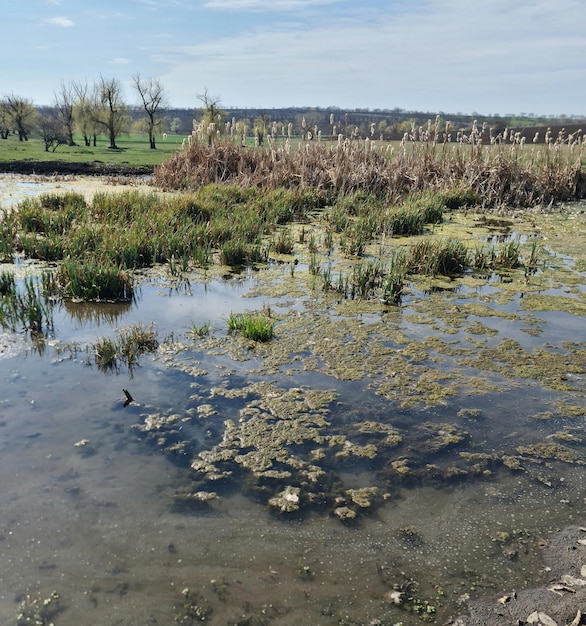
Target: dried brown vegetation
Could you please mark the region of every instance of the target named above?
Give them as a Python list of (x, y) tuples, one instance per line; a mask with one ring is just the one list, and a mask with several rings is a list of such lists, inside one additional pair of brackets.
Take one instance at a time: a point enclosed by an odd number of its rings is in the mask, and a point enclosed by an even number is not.
[(270, 141), (268, 147), (258, 148), (243, 147), (228, 141), (209, 146), (197, 141), (155, 169), (155, 183), (166, 189), (193, 190), (210, 183), (235, 184), (244, 187), (318, 189), (333, 197), (361, 191), (387, 199), (395, 199), (416, 191), (427, 189), (438, 190), (460, 187), (476, 193), (483, 207), (528, 207), (581, 198), (586, 195), (586, 175), (582, 167), (584, 143), (580, 141), (570, 144), (562, 139), (539, 147), (530, 147), (516, 140), (485, 145), (472, 135), (464, 141), (450, 142), (444, 132), (444, 142), (434, 140), (441, 135), (433, 131), (427, 139), (405, 138), (399, 147), (357, 139), (337, 142), (305, 142), (293, 147), (287, 142), (280, 144)]

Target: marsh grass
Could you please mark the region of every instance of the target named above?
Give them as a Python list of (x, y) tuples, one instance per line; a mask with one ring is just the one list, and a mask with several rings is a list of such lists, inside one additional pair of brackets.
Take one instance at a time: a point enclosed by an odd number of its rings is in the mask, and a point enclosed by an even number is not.
[(193, 337), (202, 338), (207, 336), (210, 334), (211, 326), (210, 322), (205, 322), (207, 323), (197, 324), (193, 323), (189, 330), (189, 334)]
[(104, 337), (96, 340), (93, 347), (95, 362), (99, 369), (106, 371), (117, 369), (117, 346), (115, 341), (110, 338)]
[(407, 260), (407, 266), (410, 273), (434, 276), (439, 274), (448, 276), (461, 275), (469, 266), (469, 251), (465, 244), (460, 240), (452, 238), (435, 240), (426, 237), (411, 246)]
[[(90, 203), (75, 193), (46, 195), (27, 200), (8, 216), (0, 233), (0, 253), (12, 260), (15, 252), (23, 253), (26, 257), (49, 261), (62, 261), (58, 274), (61, 295), (66, 298), (87, 299), (132, 299), (132, 270), (150, 267), (157, 263), (169, 263), (169, 273), (177, 275), (194, 267), (209, 267), (216, 250), (221, 263), (232, 267), (267, 261), (267, 249), (262, 242), (281, 225), (293, 219), (305, 219), (308, 212), (323, 204), (321, 194), (312, 191), (278, 190), (267, 193), (257, 189), (243, 189), (233, 186), (210, 185), (195, 193), (163, 198), (154, 194), (142, 194), (134, 190), (117, 194), (97, 193)], [(276, 243), (280, 250), (291, 252), (293, 244), (289, 231), (283, 228), (278, 232)]]
[(14, 277), (10, 272), (4, 271), (0, 275), (0, 326), (14, 331), (23, 330), (36, 334), (43, 334), (53, 329), (53, 306), (48, 294), (43, 291), (43, 283), (41, 279), (27, 276), (19, 287)]
[(229, 333), (238, 332), (244, 337), (256, 342), (266, 342), (273, 338), (274, 334), (274, 322), (268, 316), (258, 313), (254, 314), (248, 313), (237, 314), (231, 313), (227, 319), (227, 326)]
[(80, 300), (131, 301), (134, 293), (132, 276), (119, 267), (107, 262), (102, 263), (91, 260), (85, 262), (71, 259), (62, 262), (57, 271), (57, 282), (60, 286), (61, 292), (65, 297)]
[(292, 254), (294, 249), (294, 241), (293, 236), (290, 230), (281, 228), (278, 232), (273, 245), (275, 252), (279, 254)]
[(583, 143), (570, 145), (564, 137), (539, 147), (529, 147), (514, 138), (512, 143), (502, 138), (491, 145), (485, 145), (480, 137), (459, 135), (453, 143), (449, 133), (435, 127), (426, 132), (409, 133), (399, 148), (377, 147), (373, 141), (345, 140), (336, 144), (317, 142), (300, 144), (296, 147), (271, 143), (268, 147), (250, 150), (229, 142), (206, 145), (195, 141), (188, 150), (177, 153), (155, 169), (155, 184), (167, 189), (195, 189), (211, 183), (233, 184), (246, 188), (317, 190), (329, 199), (363, 192), (392, 201), (418, 191), (429, 190), (443, 192), (449, 189), (458, 189), (459, 193), (450, 193), (444, 200), (449, 209), (479, 203), (486, 208), (507, 206), (526, 207), (582, 198), (586, 193), (586, 177), (582, 169)]
[(143, 354), (155, 352), (159, 345), (154, 325), (137, 324), (128, 328), (118, 329), (116, 339), (106, 337), (98, 338), (93, 345), (94, 360), (99, 369), (106, 371), (118, 370), (121, 364), (126, 364), (130, 370), (134, 368)]

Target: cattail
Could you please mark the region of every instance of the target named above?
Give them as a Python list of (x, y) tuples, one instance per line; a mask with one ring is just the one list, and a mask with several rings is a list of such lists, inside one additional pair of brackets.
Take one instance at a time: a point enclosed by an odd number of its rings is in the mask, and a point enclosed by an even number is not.
[(289, 139), (291, 138), (292, 134), (292, 130), (293, 126), (291, 122), (288, 125), (288, 135)]
[(533, 138), (533, 142), (534, 144), (538, 143), (539, 137), (539, 132), (536, 132)]
[(330, 115), (329, 121), (330, 119), (330, 125), (333, 126), (334, 124), (334, 115), (332, 112)]

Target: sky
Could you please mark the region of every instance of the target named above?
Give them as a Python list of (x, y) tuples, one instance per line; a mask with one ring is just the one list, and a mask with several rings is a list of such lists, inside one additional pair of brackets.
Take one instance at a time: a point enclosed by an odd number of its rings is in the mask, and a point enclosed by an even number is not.
[(194, 109), (202, 105), (198, 97), (206, 91), (226, 108), (337, 107), (343, 109), (399, 109), (414, 111), (492, 115), (530, 114), (542, 116), (586, 116), (586, 0), (1, 0), (0, 96), (12, 94), (30, 99), (37, 105), (50, 105), (60, 85), (75, 82), (93, 85), (101, 76), (120, 80), (127, 104), (139, 104), (132, 77), (155, 78), (162, 82), (170, 107)]

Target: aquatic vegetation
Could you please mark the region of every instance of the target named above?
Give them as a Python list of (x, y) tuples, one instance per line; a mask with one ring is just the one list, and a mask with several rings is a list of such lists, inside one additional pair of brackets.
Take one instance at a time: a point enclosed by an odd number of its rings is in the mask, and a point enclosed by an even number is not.
[(118, 369), (119, 363), (125, 364), (131, 369), (136, 365), (143, 354), (155, 352), (159, 346), (154, 325), (137, 324), (130, 327), (117, 330), (117, 339), (106, 337), (98, 338), (93, 345), (93, 352), (96, 365), (103, 371), (109, 371)]
[(202, 338), (207, 336), (210, 334), (211, 324), (210, 322), (206, 322), (201, 324), (194, 324), (190, 327), (189, 332), (193, 337), (197, 337)]
[(96, 365), (101, 369), (106, 370), (110, 370), (115, 369), (117, 362), (117, 353), (118, 351), (117, 346), (114, 340), (110, 338), (105, 337), (97, 339), (94, 345), (94, 352)]
[(279, 254), (292, 254), (294, 247), (294, 240), (291, 231), (288, 229), (281, 229), (278, 233), (273, 245), (275, 252)]
[(133, 283), (132, 276), (121, 268), (111, 263), (95, 261), (82, 261), (69, 259), (63, 261), (58, 267), (56, 280), (64, 297), (86, 300), (132, 300), (133, 294)]
[(21, 286), (17, 285), (14, 275), (10, 272), (5, 271), (0, 274), (0, 326), (14, 331), (22, 329), (35, 333), (41, 334), (52, 329), (53, 325), (53, 318), (52, 303), (49, 299), (50, 295), (43, 288), (43, 282), (39, 278), (31, 277), (25, 277)]
[(455, 239), (435, 239), (425, 238), (411, 246), (406, 261), (409, 272), (433, 276), (440, 274), (448, 276), (462, 274), (469, 265), (469, 250), (461, 240)]
[(266, 342), (273, 338), (274, 334), (274, 322), (265, 315), (261, 314), (251, 314), (247, 313), (237, 314), (231, 313), (227, 319), (227, 327), (230, 332), (240, 332), (242, 336), (248, 339), (259, 342)]

